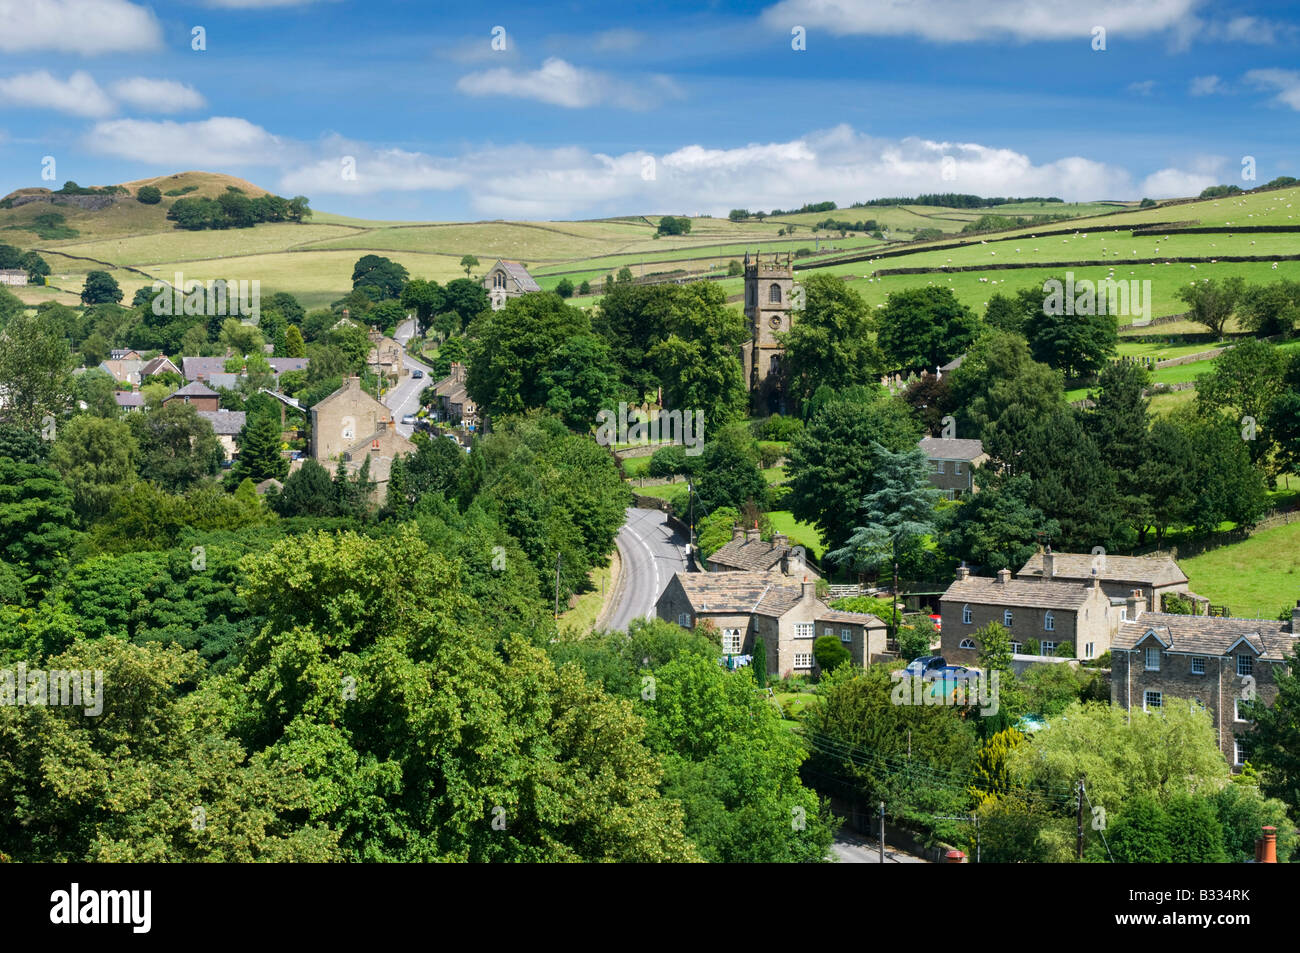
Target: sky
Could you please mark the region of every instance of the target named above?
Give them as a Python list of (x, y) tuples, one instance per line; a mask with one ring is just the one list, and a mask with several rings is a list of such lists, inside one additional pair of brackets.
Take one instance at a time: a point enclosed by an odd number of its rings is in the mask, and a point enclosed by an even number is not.
[(1149, 0), (1093, 3), (1085, 0), (780, 0), (771, 3), (681, 2), (439, 3), (422, 0), (213, 0), (152, 4), (128, 0), (0, 0), (0, 196), (18, 187), (110, 184), (188, 170), (227, 172), (284, 195), (307, 195), (315, 208), (365, 218), (406, 220), (575, 219), (634, 214), (725, 214), (732, 208), (766, 209), (932, 192), (1061, 197), (1068, 201), (1194, 195), (1208, 185), (1229, 182), (1247, 188), (1300, 169), (1300, 10), (1278, 3)]

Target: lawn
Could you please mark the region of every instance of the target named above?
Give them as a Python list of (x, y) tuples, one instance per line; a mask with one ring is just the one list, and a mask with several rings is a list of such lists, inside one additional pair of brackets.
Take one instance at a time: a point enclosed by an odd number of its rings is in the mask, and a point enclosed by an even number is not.
[(1188, 577), (1192, 591), (1209, 598), (1214, 604), (1225, 604), (1236, 617), (1274, 618), (1283, 607), (1292, 607), (1300, 596), (1300, 520), (1261, 532), (1241, 542), (1221, 547), (1191, 558), (1179, 560), (1179, 564)]
[(767, 515), (774, 531), (784, 533), (795, 544), (803, 545), (808, 552), (815, 558), (819, 558), (823, 550), (823, 544), (820, 534), (814, 525), (797, 521), (789, 511), (769, 511)]
[(592, 571), (589, 575), (591, 590), (578, 596), (575, 606), (562, 612), (557, 622), (561, 631), (569, 631), (579, 634), (589, 633), (594, 627), (602, 608), (611, 583), (612, 567), (603, 567)]

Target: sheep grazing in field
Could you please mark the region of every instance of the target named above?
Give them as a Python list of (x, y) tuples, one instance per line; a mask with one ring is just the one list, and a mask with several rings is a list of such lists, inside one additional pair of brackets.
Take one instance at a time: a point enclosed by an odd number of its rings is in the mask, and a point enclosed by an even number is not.
[(1256, 243), (1253, 239), (1250, 243), (1251, 246), (1254, 246)]
[(1195, 270), (1197, 266), (1195, 264), (1191, 264), (1189, 267), (1193, 270)]
[(1278, 266), (1278, 262), (1277, 264), (1276, 262), (1271, 265), (1272, 270), (1277, 270)]

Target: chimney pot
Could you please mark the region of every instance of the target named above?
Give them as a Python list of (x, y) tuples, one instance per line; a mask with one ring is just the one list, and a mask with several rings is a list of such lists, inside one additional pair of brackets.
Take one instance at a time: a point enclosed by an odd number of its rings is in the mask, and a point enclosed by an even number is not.
[(1260, 846), (1260, 853), (1259, 862), (1264, 863), (1277, 863), (1276, 854), (1276, 828), (1272, 826), (1264, 826), (1262, 829), (1263, 833), (1262, 842)]
[(756, 524), (754, 527), (746, 531), (746, 541), (751, 542), (755, 542), (761, 540), (761, 533)]

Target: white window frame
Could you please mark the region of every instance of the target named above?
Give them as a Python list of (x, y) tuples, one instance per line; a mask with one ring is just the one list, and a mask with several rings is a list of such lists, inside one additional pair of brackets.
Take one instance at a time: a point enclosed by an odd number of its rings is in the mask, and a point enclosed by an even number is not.
[(823, 636), (834, 636), (834, 630), (833, 626), (823, 626)]
[(1010, 628), (1013, 624), (1014, 615), (1011, 609), (1004, 609), (1003, 623), (1004, 627)]
[(1015, 640), (1011, 640), (1010, 643), (1011, 650), (1013, 655), (1022, 654), (1023, 643)]
[(815, 623), (811, 622), (796, 622), (794, 625), (794, 637), (797, 639), (811, 639), (815, 638)]
[(743, 632), (738, 628), (722, 629), (722, 646), (724, 655), (740, 655), (743, 648)]
[(1148, 711), (1154, 709), (1159, 709), (1163, 707), (1163, 692), (1155, 690), (1145, 690), (1143, 694), (1143, 710)]
[(1244, 653), (1236, 655), (1236, 670), (1239, 677), (1245, 677), (1253, 674), (1253, 656)]
[(1250, 723), (1250, 720), (1242, 716), (1239, 709), (1240, 703), (1244, 700), (1238, 697), (1234, 698), (1233, 711), (1233, 720), (1237, 723)]
[(1206, 675), (1206, 665), (1207, 657), (1203, 656), (1192, 656), (1190, 663), (1190, 673), (1193, 675)]
[(969, 603), (962, 606), (962, 622), (967, 625), (972, 624), (972, 612)]
[(976, 645), (973, 639), (965, 638), (959, 644), (959, 648), (961, 649), (976, 650)]
[(812, 653), (804, 653), (796, 652), (794, 655), (793, 668), (796, 670), (812, 670), (813, 657)]
[(1040, 644), (1040, 655), (1045, 656), (1054, 656), (1057, 647), (1059, 643), (1051, 641), (1042, 641)]
[(679, 613), (678, 622), (679, 626), (689, 629), (691, 626), (690, 622), (691, 618), (689, 613), (685, 612)]
[(853, 640), (853, 630), (850, 628), (840, 628), (840, 642), (847, 644), (851, 644)]
[(945, 474), (945, 462), (942, 460), (935, 460), (935, 474)]
[(1160, 651), (1159, 647), (1147, 646), (1144, 650), (1144, 671), (1160, 671)]
[(1128, 622), (1127, 606), (1120, 608), (1120, 618), (1121, 622)]
[(953, 467), (953, 471), (954, 475), (961, 475), (961, 462), (954, 462)]
[(1095, 643), (1090, 642), (1085, 644), (1085, 653), (1084, 658), (1089, 659), (1093, 658), (1094, 656)]
[(1046, 610), (1044, 617), (1044, 631), (1055, 631), (1055, 624), (1054, 615), (1050, 610)]
[(1234, 737), (1233, 748), (1234, 746), (1234, 766), (1238, 767), (1243, 766), (1248, 758), (1248, 752), (1243, 751), (1242, 739)]

